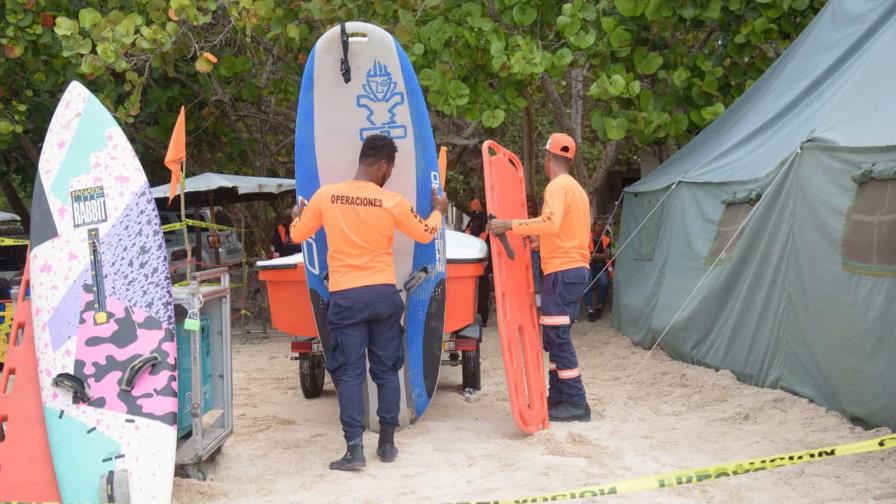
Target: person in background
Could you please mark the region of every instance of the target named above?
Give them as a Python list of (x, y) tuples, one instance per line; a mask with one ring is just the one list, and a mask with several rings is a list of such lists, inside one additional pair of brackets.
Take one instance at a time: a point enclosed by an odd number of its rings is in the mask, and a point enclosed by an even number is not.
[(359, 470), (366, 465), (362, 441), (364, 429), (363, 419), (366, 399), (365, 380), (368, 357), (371, 378), (377, 384), (380, 431), (376, 453), (382, 462), (393, 462), (399, 453), (393, 438), (398, 424), (401, 392), (398, 373), (404, 363), (404, 344), (401, 324), (405, 306), (397, 286), (392, 249), (396, 229), (419, 243), (431, 242), (441, 225), (448, 206), (446, 195), (439, 196), (436, 187), (432, 191), (432, 213), (424, 221), (402, 195), (382, 189), (393, 172), (397, 150), (393, 139), (382, 135), (371, 135), (365, 139), (360, 152), (357, 171), (354, 179), (321, 187), (306, 205), (303, 199), (293, 211), (294, 220), (289, 230), (294, 243), (301, 243), (323, 226), (327, 234), (330, 296), (327, 312), (329, 342), (326, 350), (326, 366), (336, 386), (342, 426), (347, 447), (344, 457), (329, 464), (331, 470)]
[(602, 217), (593, 223), (590, 247), (592, 253), (590, 262), (591, 280), (592, 285), (584, 296), (588, 312), (588, 320), (592, 322), (601, 319), (605, 302), (607, 297), (610, 281), (610, 268), (606, 266), (612, 255), (612, 243), (606, 217)]
[(526, 236), (539, 235), (542, 266), (544, 273), (541, 302), (541, 322), (543, 333), (544, 348), (549, 354), (550, 365), (548, 403), (549, 420), (557, 422), (590, 421), (591, 415), (571, 334), (571, 328), (577, 307), (589, 280), (590, 204), (588, 196), (581, 186), (569, 173), (574, 159), (576, 147), (574, 139), (567, 134), (556, 133), (551, 135), (546, 146), (545, 170), (550, 180), (545, 190), (541, 215), (532, 219), (492, 219), (489, 224), (490, 231), (499, 234), (510, 231)]
[(277, 225), (271, 240), (271, 246), (273, 250), (273, 257), (282, 257), (296, 254), (302, 252), (302, 247), (301, 243), (294, 243), (288, 231), (292, 218), (290, 212), (284, 214), (281, 220)]
[[(492, 280), (490, 279), (492, 272), (491, 255), (487, 253), (484, 273), (479, 278), (478, 282), (477, 305), (477, 312), (481, 320), (482, 327), (486, 327), (489, 319), (491, 309), (490, 302), (492, 287)], [(473, 236), (476, 236), (485, 241), (487, 246), (489, 245), (489, 238), (486, 230), (488, 219), (481, 202), (478, 198), (474, 198), (470, 201), (469, 208), (469, 221), (465, 227), (464, 232)]]

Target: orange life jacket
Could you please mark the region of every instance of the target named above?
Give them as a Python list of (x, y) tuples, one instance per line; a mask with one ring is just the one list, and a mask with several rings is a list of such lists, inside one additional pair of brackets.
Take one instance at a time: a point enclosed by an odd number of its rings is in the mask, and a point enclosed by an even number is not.
[[(601, 235), (601, 243), (605, 252), (608, 252), (611, 241), (609, 237), (605, 235)], [(607, 271), (610, 277), (614, 276), (613, 275), (613, 264), (612, 260), (609, 260), (607, 266)], [(589, 247), (590, 251), (593, 255), (595, 250), (594, 243), (593, 239), (591, 239)]]

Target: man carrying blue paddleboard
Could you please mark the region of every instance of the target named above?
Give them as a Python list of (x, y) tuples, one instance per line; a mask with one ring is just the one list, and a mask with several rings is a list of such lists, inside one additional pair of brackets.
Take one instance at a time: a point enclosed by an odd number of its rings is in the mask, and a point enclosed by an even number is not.
[(371, 379), (377, 384), (380, 431), (377, 454), (382, 462), (394, 462), (398, 452), (394, 442), (394, 433), (399, 424), (400, 390), (398, 373), (405, 362), (401, 322), (404, 310), (404, 303), (397, 288), (392, 248), (395, 228), (420, 243), (430, 243), (440, 226), (449, 202), (433, 188), (433, 213), (424, 221), (402, 195), (383, 189), (393, 170), (397, 149), (393, 139), (382, 135), (371, 135), (365, 139), (360, 152), (358, 168), (354, 179), (321, 187), (306, 205), (302, 202), (294, 210), (290, 233), (293, 242), (302, 243), (323, 226), (327, 235), (330, 297), (327, 314), (330, 342), (326, 352), (326, 367), (330, 372), (337, 390), (341, 421), (347, 446), (346, 455), (330, 464), (331, 470), (359, 470), (366, 465), (363, 447), (366, 354), (369, 359)]
[(497, 235), (510, 231), (522, 235), (539, 237), (542, 266), (544, 273), (541, 300), (541, 320), (544, 348), (550, 355), (548, 409), (550, 422), (591, 421), (591, 415), (570, 331), (578, 305), (589, 279), (590, 204), (586, 192), (569, 173), (575, 156), (576, 146), (574, 139), (567, 134), (556, 133), (551, 135), (546, 146), (545, 170), (550, 180), (545, 190), (541, 216), (529, 219), (492, 219), (489, 223), (489, 230)]

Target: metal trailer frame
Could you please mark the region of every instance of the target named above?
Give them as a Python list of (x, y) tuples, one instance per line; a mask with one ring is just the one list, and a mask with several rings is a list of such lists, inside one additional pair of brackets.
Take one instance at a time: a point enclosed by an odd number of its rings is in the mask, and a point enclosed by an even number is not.
[(180, 473), (194, 479), (205, 480), (207, 475), (201, 466), (203, 462), (214, 458), (233, 431), (233, 393), (231, 339), (231, 305), (229, 272), (227, 268), (216, 268), (210, 270), (193, 272), (188, 286), (173, 287), (174, 303), (190, 312), (195, 311), (208, 316), (210, 324), (210, 336), (212, 379), (212, 407), (205, 415), (201, 414), (202, 363), (200, 356), (200, 331), (191, 331), (192, 396), (191, 401), (192, 433), (187, 438), (177, 440), (176, 463)]

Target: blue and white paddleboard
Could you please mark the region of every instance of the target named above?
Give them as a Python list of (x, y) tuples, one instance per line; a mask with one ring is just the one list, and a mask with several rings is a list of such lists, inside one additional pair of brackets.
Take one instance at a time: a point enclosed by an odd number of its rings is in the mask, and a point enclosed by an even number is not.
[[(432, 211), (431, 190), (433, 185), (441, 186), (434, 140), (426, 104), (414, 70), (406, 54), (394, 37), (380, 27), (360, 22), (348, 22), (330, 29), (316, 43), (307, 61), (300, 89), (296, 131), (295, 168), (298, 196), (308, 200), (321, 185), (353, 179), (362, 142), (369, 135), (384, 134), (394, 138), (398, 148), (395, 170), (384, 188), (403, 194), (424, 217)], [(440, 362), (445, 303), (445, 232), (441, 230), (430, 244), (419, 244), (397, 231), (393, 249), (398, 284), (406, 303), (404, 322), (406, 360), (400, 379), (403, 399), (400, 408), (400, 424), (405, 427), (419, 419), (429, 405), (437, 384)], [(327, 269), (327, 245), (325, 232), (321, 230), (304, 244), (306, 274), (318, 328), (324, 348), (328, 348), (326, 305), (329, 295), (326, 285)], [(376, 385), (368, 378), (367, 425), (373, 429), (378, 429)], [(413, 277), (423, 281), (412, 288), (406, 288), (406, 282)]]

